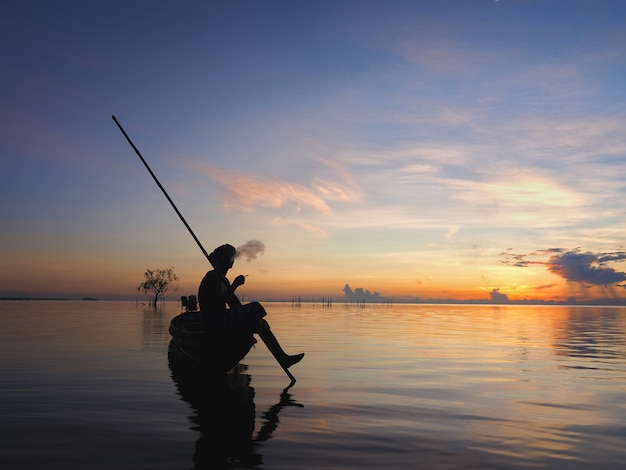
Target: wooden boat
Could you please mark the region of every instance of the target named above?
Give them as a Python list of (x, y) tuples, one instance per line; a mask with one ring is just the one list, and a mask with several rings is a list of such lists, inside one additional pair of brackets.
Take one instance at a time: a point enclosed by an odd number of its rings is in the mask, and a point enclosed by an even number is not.
[(250, 332), (243, 332), (237, 329), (229, 330), (218, 330), (214, 332), (208, 332), (202, 329), (200, 312), (184, 312), (174, 317), (170, 322), (169, 331), (172, 337), (168, 352), (168, 357), (170, 361), (184, 362), (211, 372), (227, 372), (237, 365), (257, 341)]

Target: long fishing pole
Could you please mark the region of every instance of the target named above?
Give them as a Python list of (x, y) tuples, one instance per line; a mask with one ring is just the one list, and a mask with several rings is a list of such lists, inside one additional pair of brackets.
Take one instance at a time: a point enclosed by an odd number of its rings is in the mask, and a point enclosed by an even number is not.
[[(221, 272), (221, 271), (214, 266), (210, 258), (208, 253), (203, 246), (179, 210), (145, 160), (139, 151), (123, 128), (114, 115), (111, 117), (117, 125), (148, 171), (171, 205), (201, 250), (204, 255), (215, 270), (222, 278), (222, 280), (228, 284), (225, 277)], [(237, 297), (233, 295), (234, 302), (240, 303)]]
[(152, 177), (167, 199), (193, 238), (207, 259), (212, 265), (209, 255), (191, 228), (179, 210), (162, 185), (145, 160), (137, 148), (133, 143), (123, 128), (114, 115), (113, 114), (112, 118), (123, 134), (128, 142), (134, 150)]

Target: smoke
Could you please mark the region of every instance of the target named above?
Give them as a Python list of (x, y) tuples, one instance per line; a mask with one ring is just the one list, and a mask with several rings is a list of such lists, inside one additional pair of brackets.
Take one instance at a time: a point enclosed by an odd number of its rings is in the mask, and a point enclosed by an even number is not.
[(265, 251), (265, 245), (262, 241), (256, 240), (249, 240), (244, 244), (236, 248), (236, 258), (243, 256), (245, 256), (247, 262), (253, 259), (257, 259), (257, 255), (263, 255)]
[(626, 273), (607, 266), (608, 263), (626, 261), (626, 252), (619, 251), (595, 253), (591, 252), (582, 252), (578, 249), (551, 248), (523, 254), (502, 253), (506, 257), (503, 263), (518, 267), (527, 267), (531, 265), (544, 265), (550, 272), (559, 276), (570, 282), (576, 282), (591, 286), (606, 286), (614, 284), (624, 288), (623, 283), (626, 279)]

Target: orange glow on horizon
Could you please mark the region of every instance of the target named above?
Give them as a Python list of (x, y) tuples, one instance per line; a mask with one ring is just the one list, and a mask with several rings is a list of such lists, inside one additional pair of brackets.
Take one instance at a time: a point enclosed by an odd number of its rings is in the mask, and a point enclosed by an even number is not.
[[(274, 267), (263, 259), (250, 263), (239, 261), (227, 275), (231, 279), (240, 274), (247, 274), (246, 284), (238, 289), (238, 294), (247, 301), (286, 300), (298, 297), (305, 301), (324, 298), (342, 302), (345, 298), (343, 290), (347, 283), (352, 290), (360, 289), (397, 302), (452, 299), (456, 301), (486, 301), (493, 300), (564, 302), (571, 298), (581, 301), (612, 298), (620, 299), (625, 297), (624, 290), (617, 287), (585, 287), (577, 283), (570, 283), (544, 269), (521, 269), (509, 266), (485, 267), (481, 270), (456, 267), (436, 271), (433, 264), (420, 266), (416, 269), (391, 266), (384, 266), (377, 270), (361, 268), (359, 277), (353, 275), (359, 269), (352, 267), (347, 271), (322, 265), (309, 265), (304, 268), (288, 265)], [(142, 270), (125, 264), (126, 260), (112, 257), (97, 265), (89, 259), (60, 261), (53, 258), (45, 259), (38, 265), (42, 258), (22, 259), (18, 268), (12, 270), (10, 277), (6, 272), (2, 281), (3, 291), (23, 296), (76, 298), (89, 297), (108, 299), (141, 299), (144, 295), (136, 290), (147, 267), (170, 267), (166, 262), (142, 263)], [(173, 267), (180, 280), (176, 284), (177, 289), (170, 292), (168, 298), (174, 300), (183, 295), (196, 294), (200, 281), (210, 266), (202, 258), (195, 257), (187, 263), (180, 263)]]

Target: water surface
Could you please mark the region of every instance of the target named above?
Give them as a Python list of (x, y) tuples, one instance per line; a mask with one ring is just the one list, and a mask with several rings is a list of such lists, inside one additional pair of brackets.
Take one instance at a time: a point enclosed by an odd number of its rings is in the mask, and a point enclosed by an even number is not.
[(166, 303), (158, 313), (131, 302), (38, 301), (0, 302), (0, 461), (3, 468), (128, 469), (251, 468), (281, 469), (494, 468), (623, 468), (626, 464), (626, 309), (612, 307), (413, 305), (335, 305), (305, 304), (299, 308), (280, 303), (265, 304), (273, 330), (289, 352), (306, 352), (303, 362), (293, 367), (296, 385), (284, 392), (289, 380), (260, 342), (245, 358), (238, 374), (229, 376), (229, 388), (184, 373), (168, 364), (169, 320), (179, 312), (176, 302)]

